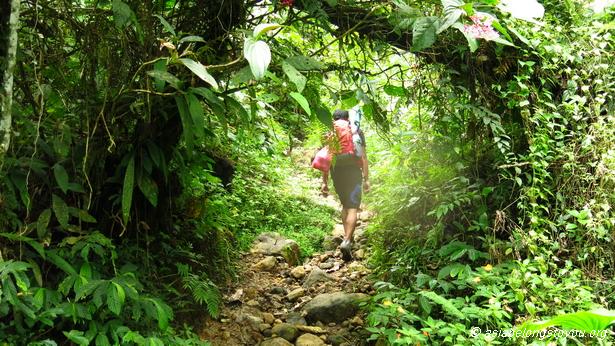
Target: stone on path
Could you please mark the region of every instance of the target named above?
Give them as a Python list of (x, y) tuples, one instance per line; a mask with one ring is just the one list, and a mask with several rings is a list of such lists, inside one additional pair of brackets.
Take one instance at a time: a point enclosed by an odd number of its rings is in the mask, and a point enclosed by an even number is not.
[(323, 282), (325, 282), (333, 280), (329, 275), (319, 268), (318, 267), (314, 267), (310, 273), (306, 278), (302, 286), (305, 288), (309, 288), (313, 287), (316, 283)]
[(320, 321), (324, 323), (339, 323), (355, 315), (359, 309), (359, 303), (367, 299), (367, 295), (359, 293), (352, 293), (337, 292), (333, 293), (329, 293), (321, 294), (315, 297), (304, 306), (304, 310), (306, 313), (306, 320), (309, 322), (316, 321)]
[(281, 323), (274, 326), (273, 325), (272, 332), (273, 334), (278, 336), (288, 341), (292, 341), (296, 339), (299, 334), (299, 330), (294, 326), (290, 324), (286, 323)]
[(323, 249), (328, 251), (329, 250), (335, 250), (341, 243), (343, 239), (341, 236), (332, 235), (328, 235), (324, 237), (323, 242)]
[(258, 262), (253, 266), (255, 270), (262, 271), (273, 271), (277, 264), (277, 262), (276, 258), (272, 256), (268, 256)]
[(293, 346), (293, 344), (284, 339), (280, 337), (275, 337), (275, 338), (265, 340), (259, 344), (261, 345), (259, 346)]
[(278, 255), (283, 257), (289, 265), (295, 265), (299, 262), (300, 249), (297, 243), (293, 240), (284, 238), (280, 234), (273, 232), (267, 232), (259, 235), (251, 250), (252, 253), (259, 253), (267, 255)]
[(297, 266), (291, 270), (290, 275), (297, 279), (302, 279), (306, 274), (305, 268), (302, 266)]
[(297, 346), (322, 346), (326, 345), (324, 341), (319, 337), (315, 335), (307, 333), (302, 335), (301, 335), (297, 340), (295, 344)]
[(286, 297), (288, 300), (293, 301), (305, 295), (305, 289), (301, 288), (298, 288), (294, 290), (290, 291)]

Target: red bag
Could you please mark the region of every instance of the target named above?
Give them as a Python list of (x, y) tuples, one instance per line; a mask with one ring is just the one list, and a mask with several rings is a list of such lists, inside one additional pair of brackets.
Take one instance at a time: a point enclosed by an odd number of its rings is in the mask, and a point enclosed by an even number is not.
[(317, 152), (312, 162), (312, 167), (316, 169), (320, 170), (324, 172), (328, 172), (330, 168), (332, 157), (332, 156), (327, 146), (325, 146)]

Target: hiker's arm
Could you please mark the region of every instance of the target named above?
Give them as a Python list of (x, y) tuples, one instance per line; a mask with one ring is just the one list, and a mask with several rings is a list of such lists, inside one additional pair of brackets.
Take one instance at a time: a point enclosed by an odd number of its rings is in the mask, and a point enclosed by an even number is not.
[(329, 192), (328, 184), (329, 176), (329, 172), (327, 171), (323, 171), (322, 174), (322, 178), (321, 191), (324, 196), (327, 196)]
[(363, 190), (366, 192), (370, 190), (369, 173), (368, 165), (368, 161), (366, 153), (366, 150), (363, 151), (362, 161), (362, 165), (363, 185)]

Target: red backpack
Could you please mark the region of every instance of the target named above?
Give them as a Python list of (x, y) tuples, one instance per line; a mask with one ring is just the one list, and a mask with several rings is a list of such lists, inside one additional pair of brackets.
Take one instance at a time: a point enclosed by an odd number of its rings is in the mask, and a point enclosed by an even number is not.
[(336, 148), (335, 153), (338, 154), (354, 154), (354, 144), (352, 138), (352, 133), (349, 121), (340, 119), (334, 121), (333, 125), (339, 142), (339, 148)]
[(336, 166), (358, 165), (360, 167), (362, 163), (362, 157), (356, 157), (355, 148), (353, 140), (353, 134), (348, 120), (338, 119), (333, 123), (339, 146), (331, 150), (336, 156)]

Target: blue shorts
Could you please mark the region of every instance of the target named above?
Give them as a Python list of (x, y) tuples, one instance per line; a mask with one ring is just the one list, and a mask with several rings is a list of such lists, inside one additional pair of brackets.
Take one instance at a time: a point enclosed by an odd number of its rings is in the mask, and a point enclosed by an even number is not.
[(352, 164), (354, 165), (350, 165), (340, 166), (336, 165), (332, 167), (331, 171), (334, 187), (344, 208), (349, 209), (357, 209), (360, 207), (362, 195), (362, 172), (360, 166)]

